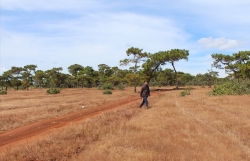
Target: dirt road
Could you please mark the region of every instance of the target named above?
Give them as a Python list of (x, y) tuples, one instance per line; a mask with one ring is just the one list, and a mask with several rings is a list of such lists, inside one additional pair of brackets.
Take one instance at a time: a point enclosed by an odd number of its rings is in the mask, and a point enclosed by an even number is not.
[(37, 136), (41, 134), (45, 134), (55, 128), (59, 128), (67, 125), (73, 122), (79, 121), (88, 118), (106, 111), (121, 107), (128, 104), (139, 100), (141, 98), (137, 97), (133, 97), (135, 96), (118, 101), (109, 103), (99, 106), (87, 109), (83, 109), (82, 111), (70, 114), (56, 118), (40, 121), (30, 125), (17, 128), (4, 133), (0, 133), (0, 149), (6, 148), (7, 147), (11, 145), (12, 146), (15, 144), (19, 143), (20, 141), (25, 140), (32, 137)]

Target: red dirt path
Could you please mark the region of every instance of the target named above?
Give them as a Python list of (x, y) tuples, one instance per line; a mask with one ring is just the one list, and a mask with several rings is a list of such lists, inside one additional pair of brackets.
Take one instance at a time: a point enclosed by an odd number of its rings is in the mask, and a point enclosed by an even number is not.
[(70, 123), (86, 119), (103, 112), (111, 110), (139, 100), (141, 98), (135, 97), (129, 97), (129, 98), (122, 100), (110, 103), (95, 107), (83, 110), (82, 111), (70, 114), (56, 118), (49, 119), (37, 122), (33, 124), (17, 128), (4, 133), (0, 133), (0, 150), (6, 149), (8, 147), (12, 147), (30, 138), (44, 134), (48, 134), (49, 132), (55, 128), (59, 128), (67, 125)]

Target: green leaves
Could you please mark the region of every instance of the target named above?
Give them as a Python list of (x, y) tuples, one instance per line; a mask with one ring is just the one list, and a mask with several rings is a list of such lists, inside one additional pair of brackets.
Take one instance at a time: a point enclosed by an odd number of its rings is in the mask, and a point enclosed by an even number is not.
[(45, 71), (47, 80), (49, 82), (47, 82), (50, 86), (51, 87), (60, 87), (61, 83), (61, 79), (63, 78), (63, 74), (59, 72), (62, 71), (62, 67), (58, 67), (60, 68), (54, 68), (50, 70)]
[(112, 91), (108, 90), (106, 90), (102, 93), (105, 94), (112, 94)]
[(226, 73), (227, 73), (237, 79), (243, 79), (250, 78), (250, 51), (240, 51), (237, 53), (235, 53), (231, 55), (216, 54), (212, 54), (212, 58), (215, 59), (212, 65), (212, 66), (217, 68), (220, 69), (225, 69)]
[(225, 82), (224, 82), (220, 84), (216, 85), (215, 86), (215, 87), (212, 92), (213, 95), (235, 95), (250, 94), (250, 81), (244, 81), (240, 83), (235, 81), (231, 81), (233, 80)]
[(140, 74), (136, 74), (130, 73), (126, 75), (126, 80), (127, 80), (129, 85), (133, 86), (137, 86), (141, 83), (142, 83), (141, 79), (139, 75)]
[(178, 84), (177, 76), (177, 72), (174, 65), (174, 62), (176, 62), (182, 59), (187, 60), (188, 60), (189, 51), (188, 50), (180, 49), (171, 49), (173, 50), (164, 51), (160, 51), (154, 54), (149, 55), (149, 58), (143, 65), (144, 70), (143, 71), (149, 80), (153, 78), (154, 77), (154, 73), (161, 65), (165, 65), (167, 63), (171, 63), (175, 72), (176, 85), (177, 84)]
[[(142, 61), (145, 61), (145, 58), (147, 58), (149, 54), (145, 52), (141, 52), (144, 50), (142, 49), (132, 47), (130, 48), (126, 51), (127, 56), (132, 56), (132, 57), (124, 59), (125, 60), (120, 60), (120, 65), (122, 66), (126, 66), (130, 64), (131, 63), (135, 64), (135, 67)], [(137, 68), (134, 68), (134, 72), (138, 71), (136, 70)]]
[(6, 90), (0, 90), (0, 95), (4, 95), (8, 93), (7, 92)]
[(48, 94), (56, 94), (60, 93), (60, 89), (58, 88), (49, 88), (47, 91)]
[[(137, 65), (141, 62), (145, 62), (146, 60), (146, 58), (148, 58), (150, 54), (149, 54), (145, 52), (141, 52), (144, 50), (142, 49), (132, 47), (130, 48), (126, 51), (127, 56), (131, 56), (132, 54), (132, 58), (128, 58), (123, 60), (120, 60), (120, 65), (123, 66), (130, 65), (128, 64), (133, 63), (134, 65), (133, 70), (133, 74), (135, 75), (137, 74), (137, 70), (140, 66)], [(134, 84), (134, 92), (136, 92), (136, 87), (138, 83), (138, 80), (140, 80), (136, 78), (132, 80), (133, 83), (131, 84)], [(129, 78), (131, 77), (133, 76), (129, 76)], [(129, 79), (128, 79), (129, 81), (131, 80)]]
[(180, 92), (180, 96), (183, 97), (187, 95), (190, 95), (191, 87), (190, 86), (188, 87), (184, 90)]
[(132, 47), (130, 48), (126, 51), (127, 55), (128, 56), (133, 55), (134, 59), (139, 59), (147, 57), (149, 55), (145, 52), (141, 52), (144, 50), (142, 49)]
[(73, 75), (75, 77), (77, 77), (79, 72), (85, 69), (84, 68), (84, 67), (78, 64), (75, 64), (68, 67), (68, 69), (69, 73)]

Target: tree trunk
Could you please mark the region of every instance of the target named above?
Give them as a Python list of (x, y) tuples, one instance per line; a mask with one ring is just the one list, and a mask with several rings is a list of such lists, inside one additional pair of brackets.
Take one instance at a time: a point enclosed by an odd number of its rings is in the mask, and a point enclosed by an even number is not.
[(41, 87), (40, 80), (38, 80), (39, 88), (41, 91)]
[(177, 72), (174, 65), (174, 62), (171, 62), (172, 65), (175, 72), (175, 77), (176, 85), (176, 89), (178, 89), (178, 85)]
[(136, 81), (137, 81), (135, 77), (134, 82), (134, 92), (136, 92)]
[[(134, 68), (134, 75), (135, 75), (137, 71), (136, 66), (137, 68), (137, 63), (136, 61)], [(136, 85), (134, 87), (134, 91), (136, 94)], [(135, 77), (134, 82), (136, 84), (136, 80), (137, 81)]]

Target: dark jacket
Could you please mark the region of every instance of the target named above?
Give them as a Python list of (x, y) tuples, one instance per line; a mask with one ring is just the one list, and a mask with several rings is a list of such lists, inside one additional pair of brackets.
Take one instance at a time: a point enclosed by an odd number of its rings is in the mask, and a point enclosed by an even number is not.
[(149, 87), (148, 85), (144, 84), (141, 89), (140, 96), (141, 97), (146, 97), (150, 96), (150, 92)]

